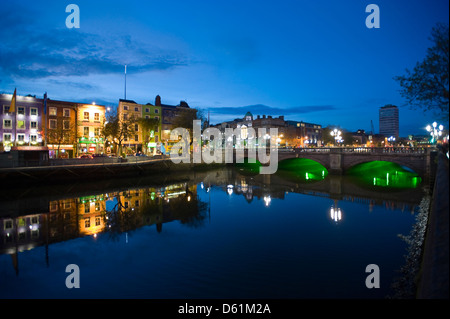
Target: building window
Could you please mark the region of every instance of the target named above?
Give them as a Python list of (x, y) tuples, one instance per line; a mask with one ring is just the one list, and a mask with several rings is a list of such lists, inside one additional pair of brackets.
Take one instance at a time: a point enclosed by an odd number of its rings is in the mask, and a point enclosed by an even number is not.
[(57, 127), (57, 120), (53, 119), (50, 119), (49, 122), (49, 128), (52, 129), (56, 129)]
[(150, 117), (147, 115), (145, 115), (145, 119), (149, 119)]
[(63, 116), (66, 117), (70, 117), (70, 109), (64, 109), (63, 112)]
[(57, 114), (57, 109), (54, 107), (50, 107), (49, 110), (49, 115), (52, 116), (56, 116)]
[(127, 209), (129, 204), (128, 201), (125, 201), (124, 204), (124, 208)]
[(90, 213), (90, 203), (85, 203), (84, 212), (86, 213)]
[(25, 107), (18, 107), (17, 112), (18, 115), (25, 115)]
[(123, 120), (127, 120), (128, 118), (128, 114), (123, 114)]
[(135, 136), (135, 140), (137, 143), (139, 139), (137, 133)]
[(67, 209), (71, 208), (71, 202), (64, 202), (64, 209)]
[(37, 135), (36, 135), (32, 134), (34, 135), (30, 135), (30, 140), (32, 143), (36, 143), (37, 141)]
[(3, 141), (6, 142), (11, 142), (11, 134), (9, 133), (4, 133), (3, 136)]
[(94, 128), (94, 135), (98, 137), (100, 136), (100, 128)]
[(4, 114), (11, 112), (10, 111), (10, 106), (8, 105), (4, 105)]
[(17, 123), (17, 129), (25, 129), (25, 121), (22, 120), (18, 120)]
[(135, 131), (139, 131), (139, 125), (137, 124), (135, 124), (135, 128), (134, 129)]
[(89, 228), (90, 226), (90, 218), (85, 218), (85, 228)]
[(123, 110), (128, 110), (128, 106), (126, 105), (124, 105), (123, 108)]
[(135, 107), (135, 112), (139, 112), (139, 108), (137, 107)]
[(58, 207), (58, 202), (56, 201), (52, 201), (51, 203), (50, 201), (49, 208), (50, 212), (54, 212), (57, 211)]
[(70, 121), (68, 120), (64, 120), (63, 123), (63, 129), (65, 130), (69, 130), (70, 128)]
[(145, 110), (146, 113), (149, 113), (150, 111), (149, 107), (148, 109), (147, 107)]
[(18, 142), (22, 142), (23, 143), (25, 139), (25, 134), (18, 134), (17, 136)]
[(7, 119), (4, 119), (3, 122), (3, 128), (5, 129), (12, 128), (12, 121)]
[(6, 220), (4, 224), (4, 229), (12, 229), (12, 224), (13, 226), (12, 220)]
[(156, 120), (159, 121), (159, 117), (155, 117)]
[(82, 134), (86, 137), (89, 137), (89, 127), (85, 127), (83, 128), (84, 132), (83, 133), (85, 134)]
[(37, 108), (32, 107), (31, 109), (30, 107), (30, 115), (32, 116), (36, 116), (38, 115), (38, 111)]
[(101, 221), (100, 217), (96, 217), (95, 220), (95, 224), (96, 226), (100, 226), (101, 222)]
[(31, 121), (30, 124), (30, 128), (33, 129), (37, 129), (37, 121)]
[(158, 108), (157, 110), (156, 108), (154, 111), (155, 114), (158, 114), (159, 112)]
[(85, 121), (89, 121), (89, 112), (84, 112), (84, 119)]
[(99, 114), (100, 113), (94, 113), (94, 121), (100, 121)]
[(100, 211), (100, 203), (99, 202), (95, 202), (95, 211)]

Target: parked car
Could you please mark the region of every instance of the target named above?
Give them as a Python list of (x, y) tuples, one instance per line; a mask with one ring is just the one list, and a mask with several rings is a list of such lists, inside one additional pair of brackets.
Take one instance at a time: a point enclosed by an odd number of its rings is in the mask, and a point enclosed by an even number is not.
[(81, 159), (85, 159), (86, 158), (91, 159), (94, 157), (90, 154), (84, 153), (86, 154), (82, 154), (78, 157)]
[(107, 155), (105, 154), (95, 154), (91, 155), (95, 158), (98, 157), (107, 157)]

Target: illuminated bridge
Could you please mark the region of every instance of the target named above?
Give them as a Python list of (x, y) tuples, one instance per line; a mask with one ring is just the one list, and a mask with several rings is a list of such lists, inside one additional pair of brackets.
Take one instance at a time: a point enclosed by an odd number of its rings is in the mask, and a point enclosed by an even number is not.
[[(288, 159), (295, 158), (303, 158), (313, 160), (324, 166), (330, 174), (343, 174), (352, 167), (358, 164), (374, 161), (385, 161), (395, 163), (410, 168), (422, 177), (430, 177), (431, 156), (435, 149), (425, 148), (358, 148), (354, 147), (346, 148), (331, 148), (308, 148), (286, 149), (278, 149), (278, 162)], [(236, 162), (241, 156), (240, 151), (235, 151), (235, 156)], [(248, 150), (245, 150), (244, 157), (248, 157)]]

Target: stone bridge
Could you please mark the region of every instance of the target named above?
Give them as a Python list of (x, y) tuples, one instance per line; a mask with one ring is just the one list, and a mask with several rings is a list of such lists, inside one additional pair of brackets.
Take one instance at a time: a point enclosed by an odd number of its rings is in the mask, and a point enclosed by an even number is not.
[[(431, 155), (434, 149), (426, 148), (369, 148), (359, 147), (343, 148), (337, 147), (325, 148), (308, 148), (286, 149), (278, 149), (278, 161), (294, 158), (304, 158), (313, 160), (324, 166), (330, 174), (343, 174), (352, 167), (358, 164), (374, 161), (386, 161), (396, 163), (411, 169), (422, 177), (430, 177)], [(245, 150), (241, 155), (238, 149), (235, 153), (235, 157), (236, 163), (239, 158), (248, 157), (248, 150)]]

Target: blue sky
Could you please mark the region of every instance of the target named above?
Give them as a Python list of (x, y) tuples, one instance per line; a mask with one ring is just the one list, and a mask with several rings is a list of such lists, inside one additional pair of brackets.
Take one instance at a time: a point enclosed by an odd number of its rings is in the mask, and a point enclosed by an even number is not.
[[(210, 113), (212, 123), (242, 117), (248, 109), (254, 114), (283, 115), (290, 120), (301, 120), (326, 125), (338, 125), (349, 130), (364, 129), (370, 131), (371, 119), (378, 133), (378, 108), (387, 104), (400, 106), (400, 134), (426, 134), (424, 127), (434, 119), (433, 115), (411, 110), (399, 93), (400, 87), (392, 78), (403, 73), (425, 57), (432, 27), (438, 22), (448, 23), (448, 2), (443, 0), (335, 1), (328, 0), (308, 1), (258, 1), (252, 0), (228, 1), (83, 1), (15, 1), (11, 3), (2, 0), (0, 26), (0, 92), (11, 93), (17, 88), (18, 94), (42, 96), (47, 91), (50, 98), (102, 104), (113, 107), (124, 94), (124, 65), (127, 64), (127, 98), (143, 104), (152, 102), (159, 93), (164, 104), (178, 104), (181, 100)], [(368, 29), (365, 24), (367, 4), (376, 3), (380, 9), (380, 29)], [(80, 29), (66, 28), (66, 6), (73, 3), (80, 7)]]

